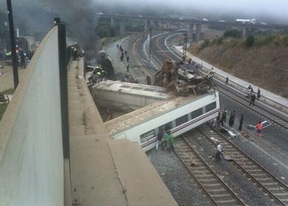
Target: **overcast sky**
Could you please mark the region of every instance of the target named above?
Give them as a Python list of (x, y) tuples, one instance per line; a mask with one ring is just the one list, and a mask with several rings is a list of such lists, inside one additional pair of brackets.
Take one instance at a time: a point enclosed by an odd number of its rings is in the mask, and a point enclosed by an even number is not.
[[(116, 5), (118, 4), (122, 5), (125, 4), (135, 8), (139, 8), (143, 5), (156, 5), (154, 4), (167, 6), (169, 5), (174, 8), (181, 9), (185, 10), (190, 7), (205, 11), (209, 11), (209, 12), (213, 11), (218, 14), (223, 13), (238, 13), (242, 14), (248, 18), (253, 18), (253, 12), (256, 16), (260, 14), (269, 14), (269, 16), (282, 17), (288, 20), (288, 0), (169, 0), (109, 0), (105, 2), (107, 3)], [(103, 5), (103, 1), (95, 0), (93, 1)]]

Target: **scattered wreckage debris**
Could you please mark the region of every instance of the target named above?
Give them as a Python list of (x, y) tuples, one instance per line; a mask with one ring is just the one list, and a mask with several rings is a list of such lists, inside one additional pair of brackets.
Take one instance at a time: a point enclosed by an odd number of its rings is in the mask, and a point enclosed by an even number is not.
[(196, 94), (194, 95), (213, 92), (213, 90), (215, 85), (213, 81), (214, 73), (212, 69), (207, 73), (202, 72), (197, 69), (189, 70), (181, 66), (181, 62), (176, 62), (172, 60), (165, 60), (162, 66), (160, 71), (157, 72), (155, 76), (154, 85), (164, 87), (168, 89), (175, 89), (178, 95), (187, 95), (191, 93)]

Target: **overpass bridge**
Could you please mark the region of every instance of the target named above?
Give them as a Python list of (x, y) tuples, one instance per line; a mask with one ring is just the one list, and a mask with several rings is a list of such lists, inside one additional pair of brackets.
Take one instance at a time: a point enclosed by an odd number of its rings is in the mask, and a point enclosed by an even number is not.
[[(108, 14), (96, 14), (102, 18), (107, 18), (111, 19), (111, 26), (114, 26), (116, 21), (120, 22), (120, 32), (121, 34), (125, 33), (125, 21), (130, 20), (137, 20), (145, 22), (144, 31), (149, 32), (154, 22), (158, 22), (171, 24), (176, 23), (183, 23), (188, 25), (187, 36), (188, 39), (197, 42), (201, 39), (201, 31), (203, 25), (210, 26), (225, 28), (237, 28), (243, 31), (241, 36), (246, 37), (248, 29), (264, 29), (283, 30), (288, 29), (288, 25), (284, 24), (269, 24), (265, 25), (261, 24), (245, 24), (236, 22), (224, 22), (209, 20), (210, 21), (205, 21), (198, 19), (194, 19), (172, 18), (154, 17), (150, 16), (134, 15), (130, 15)], [(195, 30), (195, 38), (192, 37)]]

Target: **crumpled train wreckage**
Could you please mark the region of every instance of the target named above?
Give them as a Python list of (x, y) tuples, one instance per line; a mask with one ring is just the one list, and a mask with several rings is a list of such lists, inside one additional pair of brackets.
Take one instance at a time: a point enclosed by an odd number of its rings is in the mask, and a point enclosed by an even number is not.
[(162, 66), (160, 71), (157, 72), (155, 76), (154, 85), (164, 87), (171, 90), (175, 89), (178, 95), (187, 95), (191, 93), (196, 94), (212, 93), (214, 91), (215, 83), (213, 82), (213, 78), (215, 73), (212, 68), (207, 74), (197, 68), (187, 70), (186, 68), (182, 67), (180, 62), (176, 62), (172, 60), (165, 60)]

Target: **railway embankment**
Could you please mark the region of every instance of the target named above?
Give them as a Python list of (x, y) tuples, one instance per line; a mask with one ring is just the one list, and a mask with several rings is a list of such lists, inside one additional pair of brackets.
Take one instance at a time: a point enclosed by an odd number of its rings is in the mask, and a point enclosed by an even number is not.
[(247, 46), (245, 39), (238, 39), (224, 38), (211, 42), (204, 44), (204, 43), (191, 46), (187, 51), (190, 53), (230, 74), (274, 93), (285, 98), (288, 98), (288, 72), (287, 68), (288, 64), (287, 60), (288, 46), (288, 35), (270, 35), (263, 37), (255, 37), (255, 40), (252, 46)]
[[(282, 67), (282, 63), (277, 66), (278, 70), (274, 70), (275, 74), (271, 73), (272, 69), (269, 72), (271, 78), (266, 77), (267, 74), (264, 74), (264, 70), (269, 70), (268, 68), (264, 69), (253, 67), (257, 62), (249, 64), (246, 63), (248, 67), (243, 67), (242, 72), (238, 73), (236, 69), (231, 68), (229, 69), (221, 64), (221, 58), (209, 57), (209, 53), (213, 54), (213, 48), (208, 47), (212, 50), (204, 54), (204, 51), (195, 52), (195, 48), (191, 48), (187, 51), (192, 51), (186, 53), (186, 58), (191, 57), (193, 61), (195, 61), (203, 65), (203, 67), (209, 69), (213, 68), (216, 73), (215, 78), (224, 84), (226, 77), (230, 78), (229, 79), (229, 85), (239, 91), (246, 95), (247, 89), (250, 84), (254, 89), (255, 93), (259, 87), (261, 91), (261, 96), (260, 101), (264, 102), (269, 105), (283, 112), (288, 113), (288, 98), (287, 100), (288, 94), (287, 86), (288, 72), (283, 69), (287, 67)], [(273, 76), (280, 76), (279, 71), (280, 66), (283, 70), (282, 75), (283, 80), (274, 80), (278, 78)], [(175, 47), (176, 50), (181, 53), (182, 51), (182, 47)], [(245, 62), (240, 62), (237, 64), (245, 64)], [(258, 70), (258, 77), (257, 75), (257, 71), (254, 75), (255, 70)], [(222, 56), (226, 56), (223, 53)], [(235, 62), (235, 68), (237, 65)], [(285, 78), (287, 80), (284, 82)], [(263, 73), (264, 76), (261, 76)], [(233, 52), (237, 52), (236, 50)], [(276, 64), (274, 67), (276, 68)], [(255, 74), (257, 78), (254, 76)], [(282, 53), (281, 56), (282, 59)], [(246, 70), (246, 72), (243, 71)], [(264, 79), (267, 78), (267, 80)]]

